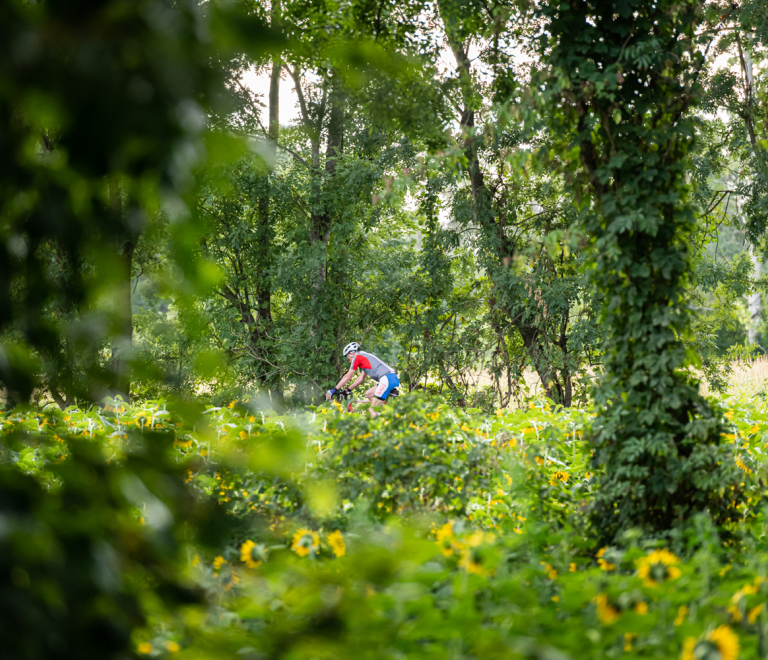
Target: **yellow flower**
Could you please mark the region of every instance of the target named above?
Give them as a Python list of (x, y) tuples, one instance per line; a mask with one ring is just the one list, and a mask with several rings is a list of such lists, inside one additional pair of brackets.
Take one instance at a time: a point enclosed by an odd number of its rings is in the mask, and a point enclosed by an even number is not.
[(556, 471), (552, 476), (549, 481), (550, 485), (554, 486), (559, 481), (566, 483), (570, 475), (568, 473), (561, 471)]
[(233, 409), (236, 403), (237, 402), (233, 401), (229, 404), (228, 404), (227, 408), (232, 409)]
[(441, 544), (445, 541), (453, 537), (454, 535), (453, 527), (454, 523), (451, 521), (442, 526), (436, 533), (436, 538), (437, 542)]
[(472, 533), (466, 540), (467, 545), (471, 547), (477, 547), (484, 543), (491, 543), (494, 539), (494, 535), (490, 533), (485, 533), (479, 530)]
[(571, 562), (569, 566), (569, 572), (575, 572), (577, 571), (577, 567), (576, 563), (572, 562)]
[(599, 593), (593, 600), (596, 604), (597, 613), (598, 617), (602, 623), (609, 625), (617, 621), (620, 617), (619, 613), (609, 602), (607, 594), (603, 593)]
[(764, 604), (762, 603), (749, 610), (747, 617), (750, 624), (754, 624), (757, 618), (760, 614), (764, 608)]
[(738, 467), (746, 473), (749, 474), (753, 471), (745, 465), (741, 460), (740, 458), (736, 458), (736, 463)]
[(598, 551), (597, 556), (598, 563), (601, 569), (605, 571), (611, 571), (616, 569), (615, 563), (610, 563), (606, 561), (603, 557), (608, 549), (608, 547), (605, 547)]
[(480, 575), (484, 575), (488, 572), (483, 567), (476, 552), (470, 547), (464, 547), (461, 551), (461, 558), (458, 565), (468, 573)]
[(647, 614), (648, 610), (648, 606), (646, 602), (642, 601), (641, 601), (636, 604), (635, 609), (635, 610), (638, 614), (643, 615)]
[(319, 535), (315, 531), (308, 529), (300, 529), (294, 534), (291, 548), (295, 553), (302, 557), (312, 554), (316, 554), (319, 548)]
[(213, 561), (213, 567), (215, 571), (216, 571), (220, 570), (223, 565), (227, 563), (227, 561), (221, 556), (217, 556)]
[(166, 648), (170, 653), (174, 653), (179, 652), (180, 648), (179, 644), (173, 641), (170, 641), (165, 644)]
[(232, 586), (240, 584), (240, 578), (239, 574), (233, 566), (223, 581), (223, 586), (226, 591), (231, 590)]
[(258, 568), (262, 563), (263, 559), (254, 560), (253, 550), (256, 549), (262, 557), (264, 555), (263, 549), (258, 547), (252, 540), (248, 540), (241, 545), (241, 561), (245, 563), (250, 568)]
[(142, 654), (146, 655), (151, 653), (153, 649), (152, 645), (151, 644), (147, 642), (142, 642), (144, 643), (139, 644), (138, 649), (137, 649), (140, 654)]
[(717, 649), (722, 660), (737, 660), (739, 652), (739, 640), (737, 635), (733, 632), (729, 626), (725, 625), (721, 625), (706, 635), (706, 640), (712, 643)]
[(632, 644), (633, 640), (638, 636), (634, 633), (624, 633), (624, 652), (628, 652), (632, 651)]
[(652, 551), (645, 557), (641, 557), (635, 562), (638, 569), (638, 577), (642, 578), (645, 586), (656, 586), (659, 581), (673, 580), (679, 578), (681, 574), (680, 569), (675, 565), (679, 563), (679, 559), (672, 553), (665, 549)]
[(346, 552), (346, 547), (344, 539), (340, 531), (336, 529), (336, 531), (328, 535), (328, 541), (336, 557), (342, 557)]
[(684, 642), (681, 656), (679, 660), (695, 660), (694, 651), (696, 644), (696, 639), (693, 637), (687, 637)]
[(688, 612), (687, 606), (683, 605), (678, 610), (677, 616), (673, 622), (675, 626), (679, 626), (683, 623), (684, 619)]

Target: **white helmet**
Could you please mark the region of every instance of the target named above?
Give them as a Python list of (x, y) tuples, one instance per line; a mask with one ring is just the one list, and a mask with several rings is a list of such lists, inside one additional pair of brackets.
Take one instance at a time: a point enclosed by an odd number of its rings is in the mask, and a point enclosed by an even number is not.
[(343, 352), (343, 356), (345, 357), (351, 352), (357, 352), (360, 348), (358, 343), (356, 342), (351, 342), (344, 347)]

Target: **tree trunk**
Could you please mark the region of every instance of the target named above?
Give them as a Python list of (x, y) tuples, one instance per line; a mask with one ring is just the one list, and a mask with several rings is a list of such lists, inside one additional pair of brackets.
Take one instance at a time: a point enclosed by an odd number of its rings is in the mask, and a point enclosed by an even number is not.
[(537, 328), (522, 324), (516, 324), (531, 362), (541, 381), (547, 397), (554, 402), (565, 406), (570, 405), (570, 401), (566, 404), (565, 389), (558, 379), (556, 371), (547, 359), (539, 340), (539, 332)]
[[(282, 62), (280, 55), (275, 55), (272, 59), (269, 94), (267, 147), (268, 152), (265, 184), (258, 201), (258, 211), (256, 215), (255, 249), (256, 253), (255, 296), (256, 315), (251, 334), (251, 340), (255, 353), (262, 362), (264, 371), (259, 379), (264, 386), (268, 387), (271, 400), (277, 406), (282, 406), (284, 402), (284, 392), (281, 377), (269, 376), (270, 366), (266, 360), (273, 361), (273, 337), (271, 336), (273, 321), (271, 313), (271, 289), (272, 245), (274, 237), (274, 223), (271, 215), (270, 202), (271, 194), (269, 178), (273, 171), (276, 156), (280, 130), (279, 115), (279, 93)], [(271, 21), (274, 26), (279, 22), (281, 9), (279, 1), (272, 2)]]
[[(111, 357), (111, 368), (113, 380), (113, 394), (122, 396), (126, 401), (130, 401), (130, 389), (131, 385), (130, 366), (133, 328), (132, 323), (131, 285), (132, 277), (132, 259), (136, 244), (136, 238), (125, 238), (118, 247), (115, 254), (119, 271), (119, 278), (116, 283), (113, 301), (113, 314), (116, 326), (112, 340)], [(110, 207), (116, 222), (122, 222), (122, 203), (120, 185), (112, 179), (109, 184), (109, 193)]]
[[(334, 306), (336, 302), (328, 292), (329, 242), (333, 221), (333, 209), (324, 201), (317, 211), (311, 214), (310, 243), (319, 254), (314, 281), (314, 308), (312, 334), (318, 353), (318, 360), (322, 361), (327, 360), (329, 376), (340, 369), (340, 358), (334, 353), (329, 353), (326, 347), (339, 325), (335, 321)], [(332, 73), (328, 98), (328, 122), (326, 152), (324, 172), (318, 169), (313, 172), (319, 191), (327, 190), (333, 183), (339, 159), (343, 152), (345, 108), (345, 98), (339, 78)]]
[[(736, 36), (745, 94), (745, 110), (743, 116), (748, 133), (751, 146), (756, 157), (758, 153), (758, 148), (753, 117), (751, 113), (754, 102), (754, 85), (753, 64), (748, 52), (743, 50), (739, 33), (736, 31)], [(757, 339), (757, 331), (759, 326), (761, 311), (761, 291), (756, 291), (747, 296), (748, 309), (750, 318), (748, 328), (748, 344), (755, 344)], [(753, 245), (748, 240), (748, 248), (754, 271), (754, 275), (757, 280), (761, 277), (761, 263), (759, 258), (755, 253)]]

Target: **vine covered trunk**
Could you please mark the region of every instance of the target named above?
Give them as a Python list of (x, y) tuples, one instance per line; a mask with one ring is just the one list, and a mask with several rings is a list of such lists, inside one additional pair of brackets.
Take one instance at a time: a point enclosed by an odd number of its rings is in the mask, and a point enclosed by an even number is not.
[(690, 320), (682, 297), (690, 272), (686, 238), (695, 220), (687, 196), (685, 163), (695, 132), (688, 113), (698, 96), (697, 78), (704, 58), (696, 43), (695, 29), (701, 17), (701, 4), (694, 0), (681, 3), (662, 0), (653, 4), (636, 0), (617, 5), (603, 0), (591, 4), (577, 0), (544, 9), (554, 44), (550, 60), (554, 74), (549, 85), (552, 125), (563, 140), (562, 159), (554, 163), (572, 169), (574, 186), (591, 207), (584, 207), (595, 265), (595, 284), (603, 296), (604, 372), (595, 397), (600, 410), (591, 430), (594, 465), (603, 471), (591, 514), (600, 542), (611, 543), (626, 529), (636, 527), (662, 534), (689, 520), (696, 512), (708, 512), (718, 524), (727, 521), (732, 502), (741, 498), (738, 471), (728, 446), (722, 444), (720, 415), (698, 391), (698, 384), (685, 369), (693, 360), (684, 343)]

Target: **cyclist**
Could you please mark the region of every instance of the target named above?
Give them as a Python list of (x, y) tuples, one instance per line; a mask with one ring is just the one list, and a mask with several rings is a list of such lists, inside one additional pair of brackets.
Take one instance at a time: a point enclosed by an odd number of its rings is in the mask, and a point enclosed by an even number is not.
[(374, 409), (385, 403), (392, 392), (400, 383), (396, 372), (379, 358), (371, 353), (361, 351), (358, 342), (351, 342), (344, 347), (343, 354), (351, 364), (350, 370), (341, 379), (337, 385), (326, 393), (326, 399), (330, 400), (335, 393), (345, 387), (354, 376), (354, 372), (359, 369), (361, 373), (349, 389), (354, 389), (361, 385), (367, 376), (376, 381), (377, 385), (367, 390), (365, 396), (371, 403), (370, 413), (373, 418), (379, 414)]

